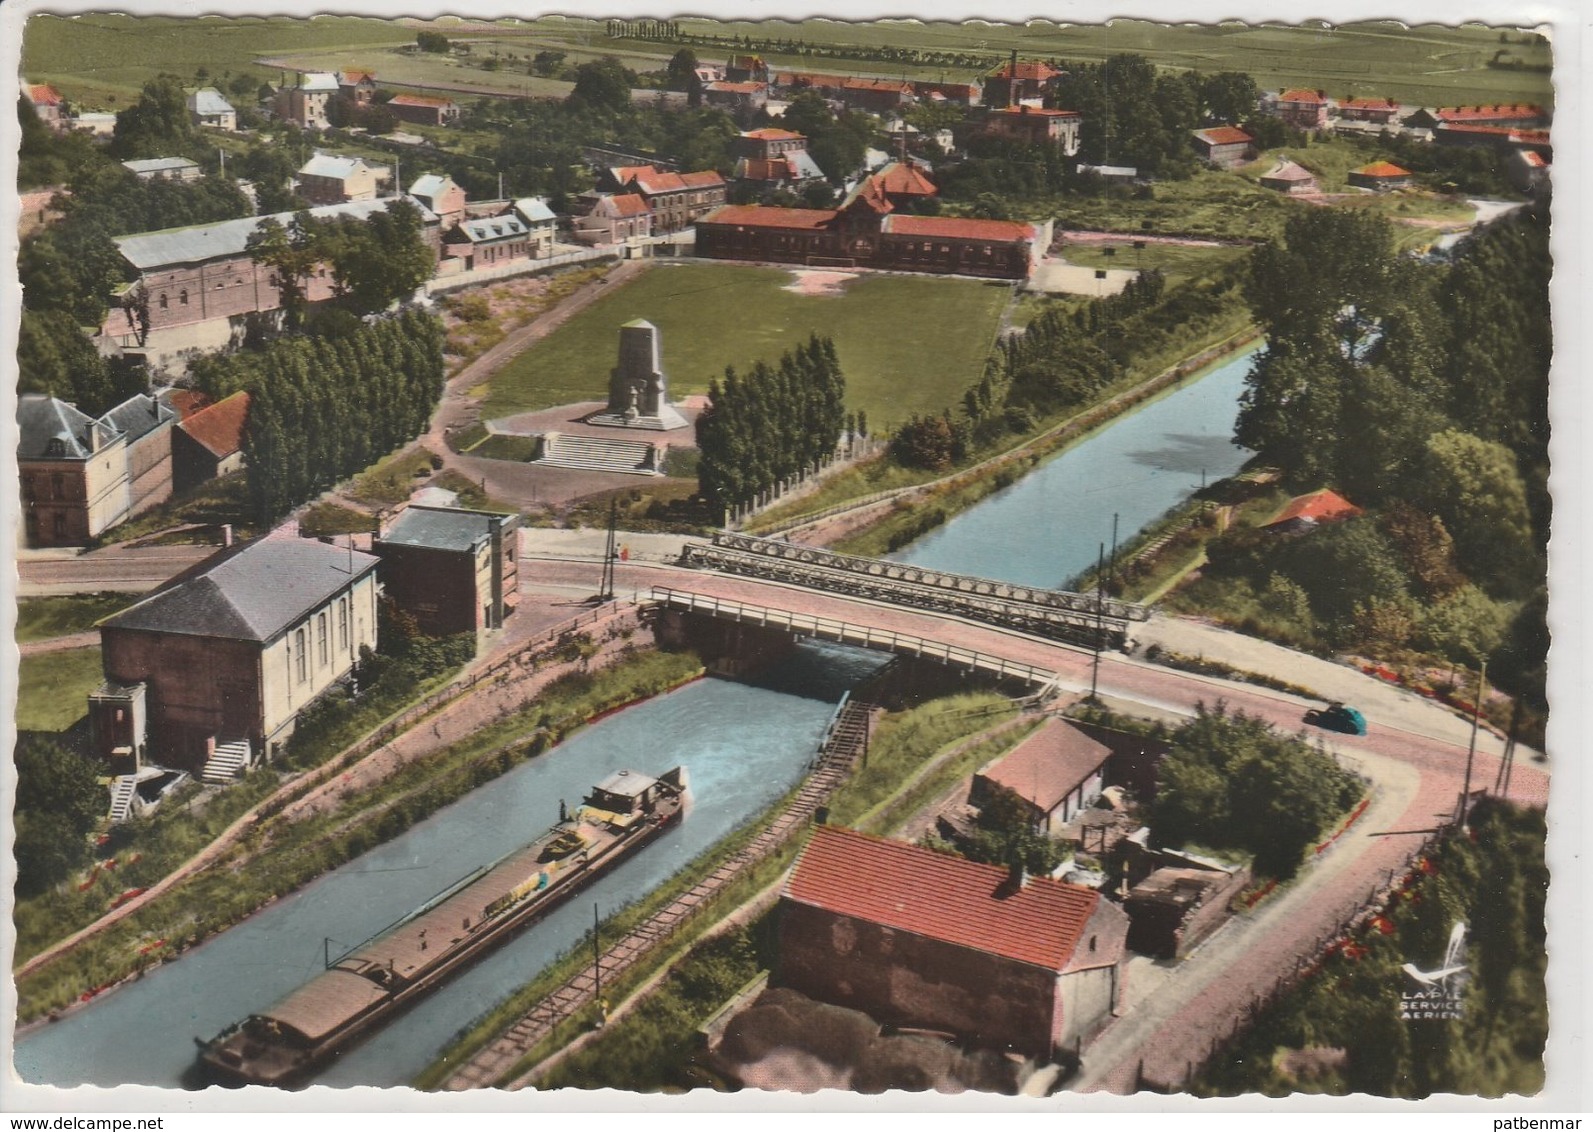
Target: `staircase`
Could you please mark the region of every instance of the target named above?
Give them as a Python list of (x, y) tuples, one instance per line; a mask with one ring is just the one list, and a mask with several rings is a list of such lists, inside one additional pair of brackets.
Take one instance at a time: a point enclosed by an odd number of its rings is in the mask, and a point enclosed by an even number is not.
[(111, 801), (109, 813), (109, 819), (112, 824), (118, 824), (127, 821), (132, 815), (132, 806), (136, 796), (137, 777), (133, 775), (123, 775), (114, 778), (111, 787)]
[(866, 752), (869, 738), (871, 716), (876, 709), (875, 705), (848, 700), (842, 707), (819, 752), (816, 760), (819, 769), (835, 771), (844, 775), (849, 772), (859, 756)]
[(559, 433), (545, 435), (543, 455), (534, 462), (555, 467), (639, 475), (660, 475), (652, 466), (654, 445), (647, 441)]
[(217, 744), (213, 753), (204, 765), (200, 777), (204, 783), (216, 785), (234, 782), (248, 765), (252, 753), (248, 739), (235, 739)]

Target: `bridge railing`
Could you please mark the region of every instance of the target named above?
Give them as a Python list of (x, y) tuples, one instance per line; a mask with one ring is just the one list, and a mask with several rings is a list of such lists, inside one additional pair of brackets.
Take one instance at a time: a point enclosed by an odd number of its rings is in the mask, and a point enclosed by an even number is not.
[(951, 665), (985, 672), (999, 677), (1016, 679), (1042, 689), (1054, 686), (1059, 678), (1056, 672), (994, 655), (912, 635), (836, 619), (778, 609), (661, 586), (651, 588), (651, 601), (664, 606), (710, 615), (717, 618), (777, 628), (805, 636), (936, 660)]
[(904, 583), (937, 588), (963, 594), (1024, 604), (1123, 621), (1147, 621), (1151, 615), (1148, 607), (1136, 603), (1075, 592), (1022, 585), (979, 577), (940, 571), (882, 559), (846, 554), (824, 549), (733, 532), (715, 532), (711, 543), (716, 547)]

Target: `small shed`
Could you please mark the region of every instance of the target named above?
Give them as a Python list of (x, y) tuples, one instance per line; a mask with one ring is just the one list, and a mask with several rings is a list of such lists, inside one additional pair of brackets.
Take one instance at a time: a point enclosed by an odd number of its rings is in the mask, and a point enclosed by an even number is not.
[(1155, 870), (1130, 891), (1123, 907), (1130, 919), (1127, 941), (1130, 950), (1163, 959), (1181, 958), (1198, 943), (1212, 934), (1227, 917), (1230, 902), (1249, 880), (1249, 869), (1238, 866), (1226, 869), (1194, 867), (1168, 867)]
[(1223, 126), (1193, 131), (1193, 140), (1197, 154), (1205, 161), (1220, 168), (1233, 168), (1250, 159), (1254, 145), (1254, 139), (1242, 129), (1230, 126)]
[(1348, 175), (1348, 181), (1351, 186), (1369, 189), (1375, 191), (1387, 191), (1412, 187), (1413, 177), (1411, 172), (1387, 161), (1372, 163), (1351, 171)]
[(1309, 194), (1319, 192), (1319, 187), (1315, 175), (1309, 170), (1293, 161), (1285, 159), (1279, 161), (1276, 165), (1261, 177), (1259, 182), (1262, 187), (1289, 194)]
[(1264, 529), (1279, 533), (1293, 533), (1312, 529), (1320, 523), (1339, 521), (1364, 514), (1363, 510), (1332, 490), (1325, 488), (1291, 499), (1273, 520), (1264, 525)]
[(975, 775), (971, 793), (974, 804), (984, 804), (999, 788), (1012, 792), (1029, 805), (1036, 829), (1052, 836), (1100, 797), (1105, 781), (1105, 764), (1112, 754), (1111, 749), (1064, 720), (1052, 718), (1011, 751), (986, 765)]

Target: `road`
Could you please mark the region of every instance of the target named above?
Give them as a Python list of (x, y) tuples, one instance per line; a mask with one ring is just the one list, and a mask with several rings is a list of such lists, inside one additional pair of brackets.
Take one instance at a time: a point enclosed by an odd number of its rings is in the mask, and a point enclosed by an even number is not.
[(213, 555), (220, 548), (214, 545), (159, 547), (113, 547), (71, 555), (54, 552), (21, 552), (18, 562), (19, 583), (18, 595), (22, 597), (98, 592), (148, 592), (174, 576)]

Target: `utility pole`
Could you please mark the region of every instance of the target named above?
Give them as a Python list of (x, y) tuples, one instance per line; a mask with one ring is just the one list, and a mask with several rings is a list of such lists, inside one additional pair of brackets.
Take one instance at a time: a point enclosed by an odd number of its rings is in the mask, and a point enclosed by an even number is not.
[(1116, 559), (1118, 544), (1118, 529), (1119, 513), (1114, 512), (1113, 516), (1111, 553), (1109, 561), (1109, 570), (1113, 584), (1117, 583), (1116, 564)]
[(1092, 665), (1092, 680), (1089, 700), (1094, 703), (1097, 699), (1098, 680), (1104, 631), (1103, 626), (1104, 599), (1103, 586), (1103, 575), (1104, 544), (1098, 544), (1096, 631), (1094, 637), (1094, 653)]
[(598, 1025), (600, 1029), (606, 1022), (607, 1011), (602, 996), (599, 927), (599, 915), (598, 904), (594, 901), (593, 951), (594, 955), (594, 998), (599, 1008), (599, 1018)]
[(1470, 787), (1482, 706), (1485, 689), (1486, 657), (1480, 663), (1472, 727), (1459, 813), (1459, 826), (1463, 831), (1466, 827), (1466, 820), (1470, 797)]
[(611, 499), (611, 504), (601, 586), (598, 598), (600, 604), (614, 600), (614, 569), (616, 553), (617, 499)]

